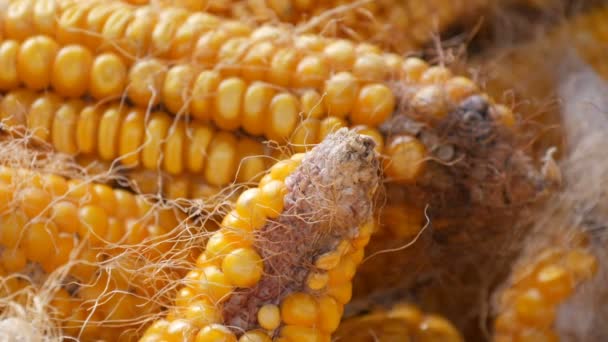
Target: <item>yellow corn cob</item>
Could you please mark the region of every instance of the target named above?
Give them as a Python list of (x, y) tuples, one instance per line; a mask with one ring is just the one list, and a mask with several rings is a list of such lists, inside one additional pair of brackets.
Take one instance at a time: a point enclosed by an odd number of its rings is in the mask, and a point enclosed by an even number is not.
[(426, 314), (416, 307), (409, 304), (398, 304), (388, 311), (381, 310), (357, 317), (351, 318), (346, 320), (341, 323), (336, 334), (336, 341), (370, 342), (373, 341), (383, 342), (394, 341), (414, 341), (427, 342), (436, 341), (455, 342), (464, 341), (457, 329), (448, 321), (441, 316), (430, 314)]
[(266, 167), (263, 144), (249, 138), (237, 138), (233, 133), (218, 131), (209, 125), (198, 123), (187, 123), (162, 112), (149, 113), (144, 110), (121, 103), (89, 103), (79, 99), (65, 100), (53, 93), (37, 93), (27, 90), (17, 90), (7, 94), (0, 102), (0, 121), (14, 127), (27, 127), (33, 135), (43, 141), (51, 143), (57, 151), (72, 155), (96, 155), (103, 161), (117, 161), (128, 167), (141, 166), (150, 170), (164, 170), (173, 175), (188, 173), (195, 175), (203, 175), (203, 179), (212, 186), (226, 185), (235, 180), (237, 170), (240, 166), (238, 180), (249, 181), (248, 177), (259, 177)]
[(221, 128), (231, 130), (241, 127), (248, 133), (258, 135), (263, 134), (268, 138), (281, 142), (290, 137), (297, 151), (304, 151), (307, 145), (318, 143), (325, 136), (321, 131), (325, 125), (323, 118), (326, 113), (342, 118), (351, 113), (351, 123), (377, 126), (393, 112), (395, 104), (394, 96), (387, 86), (380, 84), (371, 84), (359, 88), (354, 77), (347, 73), (339, 73), (329, 79), (325, 88), (325, 104), (322, 96), (312, 89), (304, 91), (299, 97), (289, 92), (274, 90), (272, 85), (256, 81), (249, 83), (238, 77), (222, 77), (220, 72), (208, 70), (201, 71), (188, 64), (180, 64), (167, 68), (160, 60), (144, 59), (136, 62), (131, 69), (115, 53), (105, 53), (95, 56), (87, 49), (80, 45), (69, 45), (61, 47), (47, 36), (34, 36), (21, 43), (11, 40), (0, 43), (0, 62), (8, 67), (0, 82), (0, 90), (13, 90), (20, 84), (24, 84), (28, 89), (39, 90), (52, 86), (58, 95), (66, 97), (79, 97), (87, 93), (100, 100), (119, 98), (124, 92), (135, 104), (146, 107), (162, 102), (171, 113), (185, 113), (196, 119), (211, 120)]
[(117, 51), (128, 61), (132, 62), (135, 58), (148, 55), (175, 58), (185, 57), (196, 41), (204, 32), (218, 32), (226, 38), (238, 36), (249, 33), (250, 29), (247, 25), (231, 20), (220, 21), (217, 17), (204, 13), (190, 13), (184, 9), (176, 8), (165, 9), (161, 11), (156, 6), (132, 6), (124, 2), (113, 0), (109, 1), (93, 0), (76, 1), (70, 0), (7, 0), (6, 9), (2, 14), (3, 38), (21, 41), (33, 36), (42, 34), (56, 39), (60, 45), (77, 44), (83, 45), (97, 52)]
[(236, 341), (238, 334), (244, 342), (250, 338), (267, 342), (276, 337), (294, 341), (305, 340), (327, 341), (338, 326), (343, 307), (350, 299), (352, 277), (363, 256), (363, 249), (369, 240), (372, 227), (369, 222), (372, 208), (371, 201), (379, 180), (372, 140), (343, 130), (334, 134), (305, 155), (296, 155), (273, 166), (257, 187), (246, 191), (239, 196), (235, 208), (224, 217), (221, 228), (210, 237), (205, 250), (198, 259), (196, 268), (189, 272), (175, 300), (175, 307), (166, 318), (150, 325), (141, 341), (210, 341), (215, 340)]
[(494, 341), (557, 341), (559, 338), (554, 326), (558, 310), (561, 305), (575, 294), (577, 287), (591, 278), (596, 274), (598, 267), (598, 259), (584, 243), (580, 241), (568, 244), (556, 244), (535, 250), (533, 255), (529, 255), (521, 260), (513, 269), (511, 278), (503, 291), (498, 297), (498, 313), (494, 322)]
[(490, 2), (485, 0), (478, 0), (463, 2), (432, 1), (422, 2), (411, 0), (379, 0), (366, 2), (347, 0), (315, 1), (287, 0), (212, 0), (206, 1), (174, 0), (142, 1), (146, 3), (155, 3), (166, 6), (178, 6), (194, 11), (208, 11), (224, 16), (228, 16), (245, 21), (255, 21), (264, 23), (278, 21), (298, 24), (309, 31), (322, 33), (326, 35), (346, 37), (361, 41), (377, 43), (400, 53), (408, 52), (430, 41), (434, 34), (440, 33), (453, 24), (462, 24)]
[[(5, 298), (26, 287), (41, 288), (46, 281), (60, 282), (47, 303), (53, 323), (62, 328), (67, 336), (81, 336), (84, 340), (112, 336), (112, 340), (125, 331), (135, 330), (145, 322), (145, 316), (158, 313), (164, 300), (161, 290), (183, 275), (169, 263), (171, 258), (182, 259), (186, 245), (177, 239), (184, 216), (180, 212), (155, 207), (140, 196), (135, 196), (123, 190), (114, 190), (108, 186), (73, 180), (50, 174), (43, 174), (28, 170), (0, 167), (0, 233), (1, 267), (10, 277), (2, 277), (0, 297)], [(149, 267), (162, 260), (164, 266)]]

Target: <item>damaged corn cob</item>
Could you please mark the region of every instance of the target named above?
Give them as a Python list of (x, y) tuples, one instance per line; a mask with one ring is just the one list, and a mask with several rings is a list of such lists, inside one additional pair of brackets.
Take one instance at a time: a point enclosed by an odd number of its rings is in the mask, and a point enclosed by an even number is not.
[[(445, 113), (436, 118), (411, 109), (397, 114), (380, 128), (382, 133), (390, 137), (387, 141), (385, 173), (393, 183), (387, 187), (387, 205), (379, 210), (380, 225), (365, 252), (370, 256), (361, 267), (355, 278), (354, 304), (384, 302), (409, 293), (425, 305), (425, 309), (442, 314), (469, 336), (480, 336), (468, 333), (468, 327), (478, 328), (476, 311), (483, 306), (479, 293), (488, 282), (497, 282), (504, 276), (496, 266), (513, 253), (504, 246), (520, 228), (515, 226), (518, 219), (525, 216), (551, 187), (551, 183), (537, 167), (523, 147), (526, 142), (520, 141), (514, 115), (507, 107), (495, 104), (485, 95), (470, 95), (455, 105), (444, 107)], [(393, 144), (404, 148), (399, 154), (390, 156)], [(404, 177), (399, 178), (391, 174), (391, 167)], [(467, 315), (461, 315), (463, 307), (470, 308)]]
[(186, 276), (175, 300), (175, 307), (166, 318), (153, 323), (147, 330), (141, 341), (211, 341), (219, 339), (230, 341), (254, 339), (267, 342), (279, 337), (292, 341), (309, 340), (326, 341), (338, 326), (344, 305), (351, 299), (351, 280), (363, 256), (363, 249), (369, 240), (372, 228), (371, 217), (373, 196), (378, 184), (379, 169), (374, 154), (372, 140), (341, 129), (309, 152), (277, 163), (261, 181), (258, 187), (245, 191), (236, 202), (236, 207), (225, 216), (220, 229), (211, 236), (194, 269)]
[(189, 174), (202, 176), (201, 180), (212, 186), (219, 186), (232, 183), (239, 170), (238, 180), (247, 181), (260, 176), (266, 168), (265, 153), (264, 147), (259, 141), (244, 137), (239, 138), (234, 133), (219, 131), (210, 125), (196, 122), (190, 123), (175, 118), (161, 111), (150, 112), (122, 103), (91, 103), (78, 99), (66, 100), (53, 93), (39, 93), (24, 89), (8, 92), (0, 102), (0, 120), (7, 126), (16, 129), (27, 127), (30, 133), (42, 141), (51, 143), (56, 151), (72, 155), (92, 155), (109, 162), (117, 161), (127, 167), (142, 167), (149, 170), (164, 170), (171, 175)]
[(387, 311), (383, 310), (375, 311), (369, 314), (351, 318), (346, 320), (341, 323), (336, 335), (335, 341), (371, 342), (376, 341), (409, 341), (430, 342), (434, 341), (455, 342), (460, 342), (464, 341), (457, 329), (448, 321), (439, 315), (429, 314), (425, 314), (415, 306), (408, 304), (397, 304), (392, 309)]
[[(50, 315), (52, 323), (63, 330), (63, 334), (85, 340), (104, 338), (112, 340), (134, 333), (144, 324), (147, 316), (157, 314), (167, 299), (159, 291), (170, 291), (172, 281), (184, 276), (179, 269), (180, 263), (187, 258), (187, 244), (178, 238), (185, 216), (178, 211), (156, 207), (143, 198), (122, 190), (115, 190), (105, 185), (89, 183), (23, 169), (0, 167), (0, 241), (1, 257), (0, 298), (14, 298), (22, 305), (43, 305)], [(50, 291), (43, 301), (31, 304), (27, 292)], [(60, 285), (48, 291), (47, 284)]]

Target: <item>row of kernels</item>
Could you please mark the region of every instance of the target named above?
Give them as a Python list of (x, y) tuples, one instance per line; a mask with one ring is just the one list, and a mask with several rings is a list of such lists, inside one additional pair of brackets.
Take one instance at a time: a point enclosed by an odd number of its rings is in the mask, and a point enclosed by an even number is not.
[(463, 338), (453, 325), (441, 316), (423, 313), (419, 308), (409, 304), (398, 304), (394, 308), (387, 312), (380, 312), (374, 313), (360, 317), (355, 317), (347, 320), (342, 323), (337, 333), (339, 340), (346, 339), (354, 341), (366, 341), (373, 336), (374, 338), (382, 340), (402, 340), (406, 341), (413, 340), (424, 342), (439, 341), (462, 342)]
[(131, 194), (123, 190), (114, 190), (105, 185), (85, 183), (77, 180), (69, 180), (53, 175), (39, 175), (30, 171), (2, 168), (0, 172), (11, 177), (11, 182), (0, 181), (1, 204), (4, 228), (0, 234), (0, 243), (5, 246), (11, 248), (21, 245), (32, 254), (29, 259), (43, 264), (58, 265), (68, 257), (76, 242), (71, 237), (90, 238), (92, 243), (108, 245), (123, 243), (133, 245), (168, 234), (173, 228), (178, 226), (183, 218), (176, 212), (154, 208), (142, 198)]
[(499, 341), (512, 339), (541, 338), (548, 340), (557, 340), (557, 335), (552, 329), (559, 305), (568, 299), (574, 292), (577, 286), (591, 278), (597, 272), (598, 260), (587, 248), (576, 248), (552, 247), (538, 254), (532, 264), (522, 265), (514, 270), (510, 287), (504, 290), (499, 299), (499, 313), (494, 322), (494, 340)]
[[(290, 93), (275, 91), (272, 85), (260, 82), (249, 84), (237, 77), (222, 78), (218, 71), (207, 70), (197, 73), (196, 69), (187, 64), (176, 65), (169, 68), (159, 60), (147, 59), (136, 62), (129, 70), (123, 61), (114, 53), (106, 53), (94, 56), (85, 48), (79, 45), (60, 46), (47, 36), (33, 36), (21, 44), (15, 41), (5, 41), (0, 44), (0, 64), (6, 68), (0, 77), (0, 90), (14, 90), (22, 84), (33, 90), (40, 90), (52, 86), (59, 95), (69, 97), (79, 97), (87, 93), (98, 99), (120, 98), (124, 93), (136, 104), (146, 108), (162, 102), (172, 113), (189, 114), (198, 119), (211, 120), (221, 128), (232, 130), (242, 126), (250, 134), (264, 134), (270, 139), (282, 141), (297, 133), (300, 140), (306, 141), (297, 130), (300, 117), (321, 118), (325, 113), (342, 118), (350, 114), (350, 121), (354, 124), (379, 125), (391, 115), (395, 105), (395, 99), (389, 88), (381, 84), (371, 84), (360, 87), (354, 77), (347, 73), (339, 73), (330, 78), (326, 83), (323, 97), (313, 90), (304, 91), (300, 97)], [(55, 103), (61, 101), (56, 97), (52, 97)]]
[(95, 51), (114, 51), (131, 61), (139, 57), (150, 55), (177, 59), (189, 57), (190, 51), (201, 35), (207, 32), (218, 32), (228, 37), (248, 34), (250, 30), (246, 25), (230, 20), (222, 20), (212, 15), (203, 12), (191, 13), (181, 8), (171, 8), (161, 11), (153, 6), (133, 7), (119, 1), (90, 1), (86, 2), (58, 0), (16, 0), (10, 2), (3, 19), (4, 36), (9, 39), (22, 40), (37, 34), (43, 34), (56, 39), (61, 45), (74, 44), (82, 44)]
[(327, 115), (342, 118), (348, 117), (353, 124), (363, 124), (375, 127), (385, 121), (393, 112), (396, 101), (392, 92), (386, 85), (378, 83), (362, 85), (349, 73), (339, 73), (323, 81), (323, 97), (313, 89), (304, 90), (300, 96), (284, 91), (277, 91), (277, 84), (262, 82), (262, 77), (249, 80), (245, 77), (224, 76), (221, 69), (199, 71), (187, 64), (177, 65), (167, 68), (158, 61), (151, 59), (137, 62), (129, 72), (129, 81), (124, 93), (135, 103), (142, 106), (164, 104), (170, 112), (189, 115), (197, 119), (210, 120), (223, 129), (232, 130), (242, 127), (246, 132), (257, 135), (265, 134), (267, 138), (279, 141), (289, 138), (296, 128), (301, 116), (305, 118), (320, 118)]
[(245, 157), (243, 177), (260, 175), (265, 170), (264, 149), (260, 143), (247, 138), (237, 138), (233, 133), (217, 131), (211, 126), (195, 122), (191, 124), (178, 120), (162, 112), (151, 113), (119, 103), (103, 104), (88, 104), (81, 100), (63, 100), (52, 93), (39, 94), (24, 90), (18, 90), (5, 95), (0, 104), (0, 117), (5, 119), (5, 124), (27, 126), (34, 136), (51, 143), (57, 151), (71, 155), (82, 154), (98, 155), (101, 159), (109, 161), (119, 160), (122, 164), (129, 167), (142, 166), (147, 169), (154, 170), (163, 169), (173, 175), (185, 172), (204, 175), (204, 179), (211, 185), (224, 185), (234, 181), (239, 165), (239, 158)]

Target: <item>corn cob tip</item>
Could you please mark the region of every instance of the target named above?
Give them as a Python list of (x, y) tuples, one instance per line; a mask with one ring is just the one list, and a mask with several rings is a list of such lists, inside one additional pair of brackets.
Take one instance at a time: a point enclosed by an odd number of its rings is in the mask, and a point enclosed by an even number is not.
[[(344, 128), (331, 135), (311, 151), (305, 155), (301, 163), (285, 180), (287, 191), (284, 201), (284, 210), (278, 218), (269, 222), (259, 230), (255, 240), (264, 264), (265, 274), (257, 285), (249, 291), (233, 295), (224, 305), (224, 318), (227, 325), (248, 329), (255, 328), (256, 316), (242, 307), (253, 308), (255, 313), (263, 305), (266, 298), (260, 297), (262, 293), (276, 299), (287, 298), (291, 295), (309, 291), (306, 287), (315, 288), (317, 281), (327, 283), (327, 278), (323, 281), (316, 278), (324, 278), (317, 268), (334, 268), (332, 255), (344, 252), (333, 252), (345, 248), (350, 245), (347, 241), (355, 239), (364, 225), (371, 218), (373, 197), (379, 184), (379, 164), (374, 151), (375, 144), (371, 138), (357, 134)], [(327, 260), (318, 256), (328, 254)], [(316, 257), (316, 268), (311, 265)]]

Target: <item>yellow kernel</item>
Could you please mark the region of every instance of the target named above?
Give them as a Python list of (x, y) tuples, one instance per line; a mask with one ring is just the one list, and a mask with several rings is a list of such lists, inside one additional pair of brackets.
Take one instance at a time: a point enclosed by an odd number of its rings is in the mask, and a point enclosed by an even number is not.
[(239, 338), (238, 342), (270, 342), (274, 341), (263, 331), (259, 330), (255, 330), (253, 331), (249, 331), (244, 334)]
[(20, 205), (21, 208), (26, 215), (31, 218), (36, 218), (37, 216), (45, 214), (52, 200), (51, 195), (47, 192), (41, 189), (34, 187), (29, 187), (24, 189), (23, 189), (19, 195)]
[(218, 87), (213, 114), (213, 121), (221, 128), (227, 130), (235, 130), (240, 126), (241, 120), (242, 105), (247, 86), (245, 82), (239, 78), (234, 77), (232, 78), (228, 78), (221, 82)]
[(351, 116), (351, 119), (354, 124), (361, 124), (371, 126), (376, 126), (382, 123), (389, 118), (393, 111), (395, 106), (395, 98), (392, 92), (387, 86), (380, 84), (371, 84), (362, 88), (357, 99), (354, 110)]
[(324, 102), (328, 115), (344, 118), (354, 110), (357, 110), (356, 103), (359, 92), (359, 88), (357, 80), (353, 75), (347, 72), (341, 72), (334, 75), (328, 80), (326, 81), (324, 93), (325, 93)]
[(162, 88), (162, 101), (166, 108), (172, 113), (186, 113), (189, 111), (188, 102), (194, 79), (195, 71), (194, 67), (189, 64), (181, 64), (173, 66), (169, 69), (164, 80)]
[(198, 332), (195, 337), (194, 342), (220, 342), (218, 341), (227, 342), (237, 342), (236, 336), (226, 327), (222, 325), (218, 324), (212, 324), (205, 327)]
[(315, 324), (318, 318), (318, 307), (314, 298), (308, 294), (300, 292), (296, 292), (289, 295), (283, 299), (280, 310), (282, 319), (285, 324), (301, 326), (311, 326)]
[(457, 330), (447, 321), (441, 317), (433, 315), (427, 315), (420, 324), (418, 329), (419, 335), (422, 341), (435, 341), (458, 342), (462, 342), (463, 340)]
[(26, 266), (27, 262), (27, 258), (25, 254), (21, 249), (15, 248), (5, 248), (0, 255), (0, 261), (5, 270), (12, 273), (18, 272), (22, 270)]
[(49, 86), (51, 82), (52, 68), (55, 58), (59, 50), (59, 45), (53, 40), (46, 36), (35, 36), (24, 41), (22, 44), (17, 57), (17, 70), (22, 82), (30, 89), (35, 90), (41, 90)]
[(458, 103), (466, 98), (475, 94), (479, 92), (477, 85), (471, 80), (465, 77), (458, 76), (450, 79), (446, 81), (445, 86), (447, 98), (454, 103)]
[(257, 320), (261, 327), (267, 330), (273, 330), (279, 327), (281, 323), (280, 311), (278, 306), (271, 304), (264, 304), (259, 310), (257, 314)]
[(385, 159), (385, 171), (387, 175), (393, 178), (397, 181), (406, 183), (415, 181), (424, 168), (424, 162), (427, 157), (425, 146), (417, 139), (413, 137), (404, 135), (393, 138), (389, 143), (386, 149), (387, 159)]
[(27, 258), (36, 262), (42, 262), (51, 257), (56, 250), (56, 243), (58, 236), (57, 228), (51, 222), (45, 223), (37, 222), (29, 225), (25, 230), (22, 243)]
[(329, 73), (329, 69), (322, 58), (318, 56), (314, 56), (310, 55), (305, 57), (300, 60), (293, 75), (293, 80), (294, 86), (304, 88), (315, 88), (319, 89), (327, 78)]
[(269, 83), (279, 86), (286, 87), (293, 83), (292, 78), (298, 62), (298, 57), (294, 49), (284, 48), (275, 53), (270, 64), (270, 70), (269, 68), (267, 79)]
[(85, 94), (88, 85), (93, 59), (92, 53), (87, 49), (79, 45), (69, 45), (60, 49), (54, 60), (52, 68), (51, 84), (58, 94), (67, 97), (79, 97)]
[(57, 226), (60, 231), (62, 232), (74, 234), (78, 232), (79, 226), (78, 212), (78, 208), (73, 203), (66, 201), (61, 201), (53, 204), (51, 208), (50, 217)]
[(329, 280), (329, 276), (327, 273), (323, 272), (313, 272), (309, 274), (307, 278), (306, 283), (308, 287), (309, 288), (313, 290), (318, 290), (322, 289), (327, 285)]
[(128, 74), (127, 67), (121, 58), (112, 53), (104, 53), (99, 55), (94, 59), (91, 70), (90, 77), (89, 89), (92, 96), (97, 99), (107, 99), (118, 98), (122, 96), (123, 92), (126, 87)]
[(296, 127), (299, 115), (299, 101), (294, 95), (287, 93), (282, 93), (275, 95), (270, 103), (266, 135), (270, 140), (274, 140), (278, 142), (282, 142), (290, 136)]
[(144, 59), (134, 64), (129, 71), (128, 78), (127, 95), (137, 105), (146, 107), (152, 107), (158, 105), (161, 100), (161, 91), (167, 72), (167, 66), (160, 61), (155, 59)]
[(245, 191), (241, 194), (237, 200), (235, 208), (240, 217), (250, 222), (250, 224), (253, 229), (257, 229), (262, 227), (266, 221), (265, 212), (261, 199), (262, 194), (260, 189), (256, 188), (252, 188)]
[(340, 39), (327, 45), (322, 52), (324, 56), (328, 61), (332, 70), (346, 70), (351, 68), (354, 62), (356, 57), (354, 45), (349, 40)]
[(182, 317), (187, 320), (191, 322), (195, 327), (201, 328), (209, 324), (221, 322), (221, 315), (216, 306), (206, 301), (199, 300), (194, 302), (189, 303), (182, 313)]
[(198, 75), (194, 81), (192, 88), (190, 107), (191, 114), (195, 118), (203, 120), (210, 120), (214, 111), (213, 100), (216, 96), (217, 89), (220, 83), (220, 76), (218, 72), (213, 70), (205, 70)]
[(90, 235), (94, 238), (102, 238), (106, 235), (108, 223), (108, 217), (105, 211), (100, 207), (92, 205), (87, 205), (82, 207), (79, 211), (79, 218), (81, 222), (79, 229), (79, 234), (82, 238), (86, 237)]
[(17, 66), (17, 61), (20, 45), (15, 41), (7, 40), (0, 43), (0, 90), (7, 91), (18, 88), (20, 81)]
[(242, 125), (244, 130), (249, 133), (255, 135), (261, 135), (264, 131), (266, 127), (266, 118), (269, 106), (275, 92), (268, 84), (260, 82), (255, 82), (249, 86), (244, 96)]
[(333, 298), (329, 296), (323, 296), (318, 299), (319, 316), (318, 319), (318, 325), (321, 330), (326, 333), (331, 333), (335, 331), (338, 327), (340, 323), (342, 317), (343, 309), (342, 305)]
[(325, 108), (323, 99), (320, 94), (316, 91), (311, 89), (306, 89), (302, 94), (300, 98), (301, 108), (304, 117), (309, 118), (314, 118), (319, 119), (325, 115)]
[(209, 184), (219, 186), (228, 184), (234, 180), (236, 174), (237, 162), (237, 141), (233, 134), (226, 132), (218, 132), (210, 143), (207, 162), (205, 166), (205, 178)]
[(271, 167), (270, 172), (272, 179), (283, 182), (288, 176), (296, 170), (298, 163), (291, 160), (281, 160)]
[(539, 270), (536, 276), (536, 286), (543, 295), (543, 298), (552, 303), (557, 303), (567, 298), (573, 291), (573, 282), (571, 278), (564, 268), (556, 265), (548, 265)]
[(239, 248), (227, 254), (222, 262), (222, 269), (230, 283), (238, 287), (252, 287), (259, 281), (262, 276), (263, 270), (263, 265), (262, 260), (258, 253), (250, 248)]
[(429, 85), (419, 90), (414, 96), (411, 102), (411, 106), (418, 115), (422, 115), (424, 119), (427, 117), (430, 119), (443, 119), (447, 114), (447, 105), (445, 92), (441, 86), (435, 85)]
[(287, 341), (310, 342), (320, 342), (324, 341), (320, 332), (315, 328), (296, 325), (285, 325), (281, 330), (281, 336), (287, 339)]
[(274, 180), (267, 183), (260, 188), (261, 192), (260, 197), (260, 205), (264, 208), (266, 216), (270, 218), (275, 218), (279, 216), (282, 212), (284, 207), (284, 198), (287, 192), (287, 189), (283, 181), (276, 181)]
[(329, 270), (334, 268), (337, 267), (340, 262), (341, 256), (341, 254), (337, 251), (330, 251), (318, 257), (316, 261), (315, 262), (315, 266), (320, 269), (325, 270)]
[(448, 81), (452, 77), (452, 73), (448, 68), (441, 66), (433, 66), (425, 70), (420, 79), (420, 82), (428, 84), (435, 83), (443, 83)]
[(380, 81), (386, 79), (388, 74), (389, 68), (385, 61), (383, 57), (375, 53), (365, 53), (367, 54), (360, 55), (357, 58), (353, 67), (353, 73), (358, 79), (366, 81)]
[(542, 296), (542, 293), (536, 289), (532, 288), (518, 295), (515, 300), (515, 308), (517, 316), (522, 322), (539, 326), (547, 326), (554, 320), (554, 313), (551, 307)]
[(347, 303), (351, 300), (352, 296), (352, 283), (347, 282), (340, 285), (332, 285), (327, 287), (327, 294), (333, 297), (337, 301), (343, 305)]
[(419, 82), (421, 78), (424, 73), (430, 66), (424, 61), (418, 58), (414, 57), (406, 58), (403, 63), (402, 68), (403, 75), (406, 81), (411, 82)]

